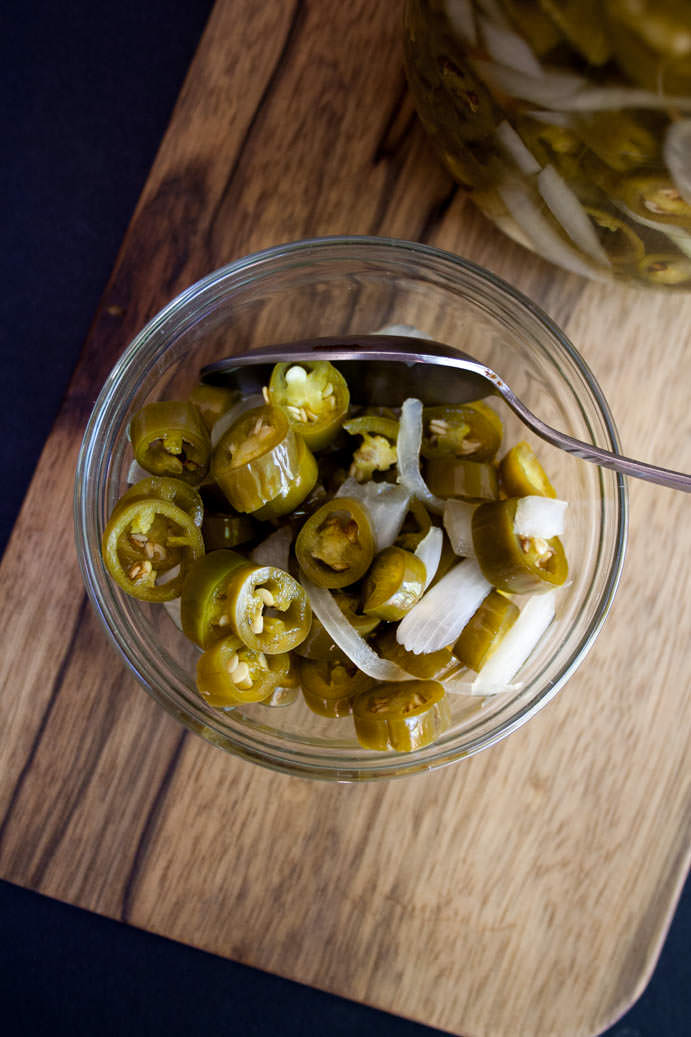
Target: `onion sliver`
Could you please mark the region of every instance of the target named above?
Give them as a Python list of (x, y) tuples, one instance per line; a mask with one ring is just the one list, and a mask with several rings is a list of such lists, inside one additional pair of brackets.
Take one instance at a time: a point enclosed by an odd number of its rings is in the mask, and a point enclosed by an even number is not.
[(357, 632), (342, 612), (332, 595), (327, 589), (318, 587), (314, 584), (301, 571), (300, 580), (309, 597), (314, 614), (337, 645), (360, 670), (374, 679), (388, 682), (410, 680), (412, 676), (396, 664), (386, 659), (381, 658)]
[(424, 333), (412, 325), (404, 324), (397, 324), (395, 323), (382, 326), (372, 333), (382, 335), (397, 335), (424, 338)]
[(687, 203), (691, 205), (691, 119), (686, 119), (670, 123), (666, 133), (663, 152), (668, 169), (681, 196)]
[(529, 45), (521, 36), (511, 30), (498, 25), (483, 17), (480, 20), (480, 29), (487, 51), (493, 59), (500, 64), (516, 70), (523, 75), (534, 77), (542, 77), (543, 69)]
[(545, 258), (577, 274), (597, 279), (603, 279), (602, 273), (564, 241), (544, 213), (528, 187), (515, 178), (499, 184), (497, 188), (499, 194), (514, 220), (528, 237), (536, 251)]
[(220, 416), (214, 424), (211, 430), (210, 437), (212, 447), (216, 446), (222, 436), (241, 414), (248, 410), (262, 405), (266, 402), (264, 398), (261, 394), (255, 394), (248, 397), (243, 397), (226, 412)]
[(151, 477), (151, 472), (146, 470), (134, 459), (129, 466), (127, 477), (127, 482), (129, 485), (133, 485), (143, 479)]
[(414, 553), (425, 565), (426, 575), (424, 590), (428, 588), (437, 571), (441, 557), (443, 542), (443, 532), (437, 527), (432, 526), (418, 545)]
[(650, 219), (632, 211), (624, 204), (615, 200), (614, 203), (623, 214), (632, 221), (662, 233), (681, 251), (686, 255), (691, 257), (691, 235), (689, 231), (673, 225)]
[(293, 533), (289, 526), (283, 526), (271, 534), (252, 550), (249, 557), (255, 564), (263, 566), (272, 566), (288, 572), (290, 553), (290, 548), (293, 538)]
[(469, 620), (492, 588), (474, 559), (466, 559), (451, 569), (438, 583), (425, 593), (421, 599), (400, 622), (396, 634), (397, 640), (407, 650), (417, 654), (436, 651), (454, 643)]
[(372, 525), (377, 553), (392, 545), (401, 531), (410, 503), (410, 492), (402, 486), (384, 482), (378, 483), (371, 481), (360, 483), (350, 476), (339, 489), (336, 495), (356, 499), (361, 502), (368, 514)]
[(549, 539), (556, 536), (561, 536), (564, 532), (564, 522), (566, 509), (568, 505), (566, 501), (535, 495), (531, 495), (519, 499), (514, 518), (514, 532), (519, 536)]
[(477, 34), (475, 25), (473, 8), (470, 0), (447, 0), (446, 9), (447, 16), (451, 25), (455, 32), (464, 42), (473, 46), (477, 45)]
[(482, 80), (488, 82), (490, 86), (512, 97), (518, 98), (548, 108), (561, 108), (567, 98), (571, 98), (587, 86), (587, 81), (582, 77), (568, 73), (550, 72), (543, 71), (541, 75), (529, 75), (504, 65), (482, 59), (474, 59), (472, 63)]
[(469, 502), (458, 500), (448, 500), (445, 505), (443, 519), (444, 526), (454, 553), (462, 557), (475, 557), (472, 534), (472, 517), (477, 505)]
[(410, 494), (427, 505), (435, 513), (441, 514), (444, 507), (444, 501), (432, 494), (423, 479), (420, 469), (420, 451), (422, 439), (422, 417), (423, 409), (421, 401), (415, 398), (409, 398), (404, 401), (401, 409), (397, 447), (399, 482), (408, 490)]
[(472, 694), (494, 694), (507, 690), (511, 680), (531, 654), (552, 621), (555, 613), (555, 590), (546, 593), (534, 595), (527, 600), (514, 624), (484, 666), (473, 683)]
[(481, 59), (473, 59), (473, 65), (480, 77), (494, 89), (510, 96), (546, 108), (554, 108), (560, 111), (575, 111), (584, 112), (630, 108), (663, 109), (674, 108), (686, 112), (691, 110), (691, 98), (658, 94), (641, 89), (615, 86), (589, 87), (586, 79), (576, 75), (545, 70), (541, 76), (531, 76), (502, 64)]
[(556, 219), (575, 244), (596, 262), (606, 267), (610, 266), (610, 261), (600, 242), (594, 227), (579, 199), (554, 167), (547, 166), (538, 174), (537, 183), (539, 192)]
[(513, 162), (520, 173), (529, 176), (539, 173), (542, 168), (517, 132), (507, 121), (503, 121), (496, 127), (495, 136), (500, 146), (508, 158)]

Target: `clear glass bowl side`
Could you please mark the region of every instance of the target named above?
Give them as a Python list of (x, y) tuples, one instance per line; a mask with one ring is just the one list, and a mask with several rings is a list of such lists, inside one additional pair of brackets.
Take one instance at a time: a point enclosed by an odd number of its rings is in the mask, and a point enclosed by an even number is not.
[[(163, 609), (128, 598), (111, 581), (100, 558), (100, 539), (111, 508), (124, 488), (132, 453), (125, 433), (131, 416), (146, 400), (181, 395), (194, 384), (200, 366), (225, 355), (293, 339), (338, 333), (370, 333), (386, 324), (403, 324), (488, 361), (538, 415), (569, 433), (608, 448), (617, 448), (612, 418), (594, 379), (572, 346), (535, 306), (487, 273), (452, 256), (424, 246), (373, 239), (327, 239), (281, 247), (244, 259), (210, 275), (172, 302), (135, 339), (107, 379), (86, 431), (77, 473), (75, 507), (78, 550), (87, 589), (111, 639), (153, 697), (184, 724), (231, 752), (286, 772), (340, 780), (390, 777), (435, 767), (480, 750), (508, 734), (551, 698), (583, 657), (605, 618), (619, 578), (626, 535), (626, 496), (621, 478), (534, 441), (561, 495), (570, 501), (567, 543), (572, 576), (560, 597), (558, 617), (542, 645), (521, 673), (520, 687), (487, 701), (455, 696), (452, 729), (433, 745), (411, 754), (371, 753), (358, 748), (350, 720), (321, 721), (301, 703), (284, 710), (255, 706), (222, 713), (208, 709), (194, 691), (195, 650), (171, 623)], [(528, 436), (513, 416), (500, 406), (507, 427), (506, 444)]]

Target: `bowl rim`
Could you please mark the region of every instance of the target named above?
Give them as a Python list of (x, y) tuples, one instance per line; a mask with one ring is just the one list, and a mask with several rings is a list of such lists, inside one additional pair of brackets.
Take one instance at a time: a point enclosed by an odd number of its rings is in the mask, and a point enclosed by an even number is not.
[[(628, 535), (628, 489), (623, 474), (610, 472), (615, 488), (616, 525), (611, 563), (595, 612), (571, 654), (556, 674), (534, 698), (490, 731), (480, 735), (460, 747), (439, 746), (439, 751), (420, 760), (415, 753), (372, 753), (367, 759), (379, 761), (377, 767), (338, 765), (330, 760), (328, 766), (315, 761), (315, 753), (306, 753), (306, 760), (285, 759), (283, 754), (270, 756), (245, 744), (237, 744), (225, 729), (218, 737), (209, 737), (213, 730), (148, 680), (129, 654), (126, 641), (109, 620), (109, 611), (102, 598), (88, 548), (88, 498), (85, 492), (86, 476), (100, 414), (136, 358), (143, 344), (178, 313), (223, 282), (278, 259), (284, 260), (313, 252), (330, 254), (339, 250), (375, 248), (447, 264), (483, 282), (495, 293), (529, 314), (563, 350), (584, 381), (603, 422), (610, 449), (619, 452), (619, 436), (608, 403), (590, 367), (559, 326), (535, 302), (493, 272), (447, 250), (409, 240), (368, 235), (334, 235), (296, 240), (255, 251), (213, 270), (179, 293), (151, 318), (132, 339), (110, 371), (93, 406), (82, 440), (76, 470), (74, 496), (74, 522), (77, 553), (87, 593), (111, 642), (148, 693), (174, 718), (213, 744), (219, 744), (232, 754), (281, 773), (324, 780), (349, 781), (389, 779), (433, 770), (472, 755), (499, 742), (520, 727), (552, 700), (584, 659), (598, 635), (609, 612), (621, 577)], [(599, 472), (601, 495), (603, 472)]]

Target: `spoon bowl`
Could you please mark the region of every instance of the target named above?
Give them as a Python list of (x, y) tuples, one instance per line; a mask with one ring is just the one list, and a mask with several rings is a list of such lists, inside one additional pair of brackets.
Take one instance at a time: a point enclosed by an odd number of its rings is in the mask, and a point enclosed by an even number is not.
[(226, 358), (201, 368), (200, 378), (207, 383), (238, 387), (244, 394), (257, 393), (268, 383), (273, 365), (279, 362), (328, 360), (340, 368), (348, 382), (353, 400), (381, 406), (399, 406), (407, 396), (416, 396), (425, 405), (457, 405), (490, 395), (500, 396), (517, 416), (540, 438), (580, 458), (627, 475), (686, 492), (691, 492), (691, 476), (623, 456), (587, 443), (554, 429), (529, 410), (502, 378), (490, 367), (466, 353), (433, 341), (406, 335), (377, 333), (363, 336), (325, 337), (301, 340)]

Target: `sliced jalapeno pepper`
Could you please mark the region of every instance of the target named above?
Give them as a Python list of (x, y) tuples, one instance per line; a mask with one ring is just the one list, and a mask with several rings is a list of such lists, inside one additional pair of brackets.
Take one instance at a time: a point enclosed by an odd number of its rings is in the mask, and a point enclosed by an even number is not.
[(305, 639), (310, 629), (312, 617), (311, 608), (305, 590), (290, 574), (273, 566), (249, 566), (233, 570), (229, 577), (227, 588), (226, 611), (231, 627), (244, 643), (256, 650), (271, 654), (289, 652)]
[(236, 511), (247, 513), (254, 512), (269, 502), (287, 493), (300, 478), (300, 454), (299, 441), (282, 410), (272, 406), (262, 406), (243, 413), (222, 436), (214, 451), (212, 461), (212, 475)]
[(298, 436), (298, 457), (296, 477), (290, 484), (286, 490), (275, 497), (256, 511), (254, 515), (259, 521), (266, 521), (292, 513), (310, 494), (316, 485), (318, 474), (318, 469), (316, 459), (302, 438)]
[(321, 660), (302, 659), (300, 665), (300, 678), (305, 701), (309, 708), (320, 715), (338, 717), (348, 715), (352, 712), (352, 700), (358, 693), (368, 690), (376, 683), (340, 653), (333, 653), (325, 659)]
[(249, 648), (234, 635), (229, 635), (217, 641), (204, 651), (197, 661), (196, 682), (199, 693), (211, 707), (231, 706), (241, 703), (251, 703), (265, 700), (289, 673), (290, 659), (288, 654), (267, 655)]
[(454, 646), (453, 653), (462, 663), (478, 673), (516, 621), (520, 611), (516, 603), (493, 589), (487, 596), (464, 628)]
[[(171, 502), (155, 498), (137, 498), (116, 509), (105, 528), (102, 541), (102, 553), (105, 564), (116, 583), (130, 595), (141, 600), (153, 602), (169, 601), (179, 596), (188, 571), (193, 562), (205, 553), (201, 532), (191, 516)], [(171, 561), (180, 566), (180, 573), (167, 583), (156, 584), (158, 572), (169, 568)]]
[(206, 427), (210, 432), (218, 419), (227, 412), (240, 399), (241, 395), (240, 391), (199, 382), (189, 395), (189, 402), (196, 406)]
[(239, 637), (243, 643), (257, 651), (272, 654), (288, 652), (306, 638), (311, 622), (311, 610), (305, 591), (288, 573), (274, 567), (253, 565), (234, 551), (214, 551), (194, 566), (185, 583), (181, 604), (181, 617), (183, 633), (204, 649), (229, 631)]
[(544, 591), (564, 583), (568, 574), (568, 567), (563, 547), (559, 538), (555, 537), (549, 539), (522, 537), (514, 532), (514, 522), (518, 498), (509, 499), (480, 504), (473, 514), (472, 521), (473, 542), (478, 562), (486, 579), (497, 589), (511, 593), (526, 593)]
[(295, 648), (295, 652), (299, 657), (312, 660), (325, 659), (336, 646), (331, 637), (327, 632), (317, 617), (313, 614), (310, 630), (306, 638)]
[(606, 23), (603, 17), (601, 0), (540, 0), (543, 10), (549, 15), (572, 46), (592, 65), (604, 65), (611, 57), (611, 46), (606, 30)]
[(510, 449), (500, 463), (501, 484), (508, 497), (521, 497), (535, 495), (556, 498), (556, 493), (541, 464), (529, 444), (525, 441), (521, 441)]
[(611, 168), (622, 173), (628, 172), (659, 159), (659, 145), (656, 137), (646, 126), (629, 114), (620, 110), (616, 112), (607, 111), (594, 113), (580, 121), (578, 129), (585, 142), (596, 155)]
[(274, 366), (268, 388), (268, 396), (271, 403), (284, 410), (293, 429), (303, 437), (310, 448), (316, 450), (321, 449), (333, 441), (340, 429), (342, 421), (348, 410), (350, 399), (347, 383), (338, 370), (327, 361), (294, 363), (280, 363)]
[(197, 486), (208, 473), (210, 453), (210, 441), (208, 431), (197, 408), (191, 403), (184, 401), (160, 401), (147, 404), (134, 415), (130, 424), (130, 436), (135, 457), (141, 466), (155, 475), (162, 476), (172, 476)]
[(645, 257), (638, 265), (638, 272), (646, 280), (653, 284), (673, 286), (677, 285), (681, 286), (691, 284), (691, 258), (678, 254), (653, 254)]
[(691, 228), (691, 205), (682, 198), (676, 186), (670, 178), (662, 175), (653, 176), (635, 175), (621, 180), (618, 184), (616, 194), (635, 214), (660, 222), (687, 228)]
[(232, 632), (226, 610), (228, 595), (228, 582), (233, 571), (238, 568), (248, 568), (251, 564), (241, 555), (231, 550), (216, 550), (202, 557), (192, 568), (185, 582), (181, 599), (181, 621), (183, 634), (204, 650), (215, 641)]
[(395, 541), (396, 545), (413, 552), (431, 529), (431, 518), (423, 503), (413, 496), (401, 532)]
[(335, 591), (333, 596), (341, 611), (360, 636), (366, 637), (378, 627), (380, 621), (378, 617), (364, 614), (359, 610), (360, 600), (360, 595), (348, 590)]
[(626, 265), (639, 262), (644, 257), (645, 249), (642, 241), (629, 224), (619, 217), (601, 209), (585, 206), (585, 210), (595, 225), (602, 245), (612, 262), (616, 265)]
[(119, 509), (134, 500), (145, 498), (152, 498), (169, 501), (190, 515), (196, 525), (201, 526), (204, 512), (204, 507), (202, 499), (198, 491), (187, 483), (175, 478), (150, 476), (139, 481), (131, 486), (118, 500), (112, 514), (116, 513)]
[(492, 464), (485, 462), (469, 461), (458, 458), (440, 457), (427, 460), (425, 467), (425, 477), (429, 488), (433, 494), (443, 498), (453, 498), (471, 501), (483, 501), (496, 499), (498, 495), (498, 482), (496, 469)]
[(425, 588), (426, 574), (424, 563), (412, 553), (396, 546), (391, 546), (378, 554), (369, 571), (365, 582), (363, 594), (363, 610), (365, 614), (375, 616), (383, 620), (396, 621), (402, 619), (419, 600)]
[(353, 702), (353, 714), (357, 738), (362, 747), (377, 750), (412, 751), (429, 744), (450, 726), (450, 710), (443, 686), (439, 682), (430, 680), (413, 680), (405, 682), (382, 684), (376, 688), (359, 694)]
[(318, 586), (335, 589), (344, 587), (354, 583), (363, 576), (369, 567), (374, 556), (374, 540), (370, 520), (362, 505), (354, 499), (342, 497), (335, 498), (324, 505), (307, 520), (297, 538), (295, 548), (299, 564), (308, 577)]
[[(290, 705), (298, 699), (300, 689), (299, 668), (297, 662), (292, 653), (288, 653), (289, 666), (287, 672), (280, 675), (278, 683), (269, 696), (261, 701), (261, 705), (276, 708)], [(269, 661), (273, 659), (282, 659), (281, 655), (268, 657)]]
[(493, 459), (500, 445), (503, 432), (502, 422), (494, 411), (480, 400), (457, 407), (425, 407), (423, 411), (423, 438), (420, 452), (426, 458), (461, 457), (478, 461), (488, 461)]
[(257, 534), (257, 527), (249, 516), (225, 513), (207, 513), (203, 516), (202, 531), (207, 553), (222, 549), (231, 549), (254, 539)]
[(362, 436), (362, 442), (354, 453), (349, 474), (361, 483), (371, 479), (375, 471), (388, 471), (397, 461), (397, 442), (399, 423), (397, 419), (380, 415), (366, 414), (343, 423), (343, 427), (349, 434)]
[(453, 663), (453, 656), (450, 648), (443, 648), (434, 652), (417, 654), (406, 650), (396, 639), (396, 629), (390, 626), (381, 635), (377, 634), (376, 641), (377, 649), (383, 657), (397, 663), (413, 677), (425, 680), (440, 679)]

